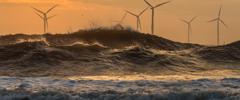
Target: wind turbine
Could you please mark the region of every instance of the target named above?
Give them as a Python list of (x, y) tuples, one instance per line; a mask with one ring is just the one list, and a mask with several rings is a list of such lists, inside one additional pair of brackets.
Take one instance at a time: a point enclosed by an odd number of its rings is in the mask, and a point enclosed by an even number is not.
[(188, 21), (183, 19), (180, 20), (188, 25), (188, 43), (190, 43), (190, 34), (192, 34), (192, 22), (198, 17), (193, 17), (192, 19)]
[(152, 27), (151, 25), (152, 30), (152, 34), (154, 34), (154, 18), (155, 12), (155, 8), (157, 8), (163, 5), (170, 3), (171, 1), (164, 2), (159, 4), (155, 6), (154, 6), (148, 2), (149, 1), (144, 0), (146, 4), (147, 3), (151, 8), (152, 12)]
[(221, 19), (222, 7), (223, 6), (220, 6), (219, 13), (218, 12), (218, 17), (212, 20), (208, 21), (209, 22), (217, 22), (217, 45), (221, 44), (220, 43), (220, 26), (221, 22), (226, 28), (228, 27), (226, 23), (225, 25), (225, 22)]
[[(50, 13), (54, 8), (56, 8), (58, 5), (55, 5), (46, 11), (46, 12), (44, 12), (36, 8), (32, 7), (33, 9), (36, 10), (37, 12), (35, 12), (43, 20), (43, 23), (44, 23), (44, 33), (46, 33), (48, 28), (48, 20), (51, 19), (57, 15), (50, 16), (50, 17), (48, 17), (48, 13)], [(40, 15), (41, 13), (42, 15)], [(39, 12), (37, 13), (37, 12)]]
[(135, 14), (131, 12), (126, 10), (126, 12), (136, 17), (137, 19), (137, 30), (138, 30), (142, 28), (141, 23), (140, 16), (141, 18), (141, 15), (150, 7), (148, 7), (146, 8), (139, 13), (140, 14)]
[(127, 16), (127, 12), (125, 13), (124, 14), (121, 19), (122, 20), (114, 20), (111, 22), (115, 22), (119, 25), (121, 25), (126, 17)]

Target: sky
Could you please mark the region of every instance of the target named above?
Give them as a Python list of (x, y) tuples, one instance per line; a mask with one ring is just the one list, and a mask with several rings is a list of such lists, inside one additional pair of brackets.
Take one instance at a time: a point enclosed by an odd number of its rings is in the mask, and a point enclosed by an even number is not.
[[(49, 32), (54, 33), (64, 33), (92, 27), (103, 26), (110, 26), (116, 24), (112, 20), (120, 20), (124, 13), (124, 10), (128, 10), (137, 13), (148, 7), (146, 3), (142, 0), (0, 0), (0, 35), (20, 33), (33, 34), (39, 34), (43, 33), (43, 24), (41, 19), (36, 15), (31, 7), (32, 6), (45, 11), (55, 4), (60, 5), (55, 9), (49, 13), (49, 16), (53, 15), (57, 15), (57, 16), (49, 20)], [(220, 34), (221, 44), (233, 42), (239, 40), (240, 36), (239, 29), (240, 19), (240, 15), (239, 11), (240, 7), (240, 0), (172, 0), (172, 2), (156, 9), (155, 24), (155, 29), (156, 35), (169, 39), (176, 41), (183, 42), (187, 42), (187, 25), (179, 20), (182, 19), (188, 20), (195, 16), (198, 16), (196, 20), (192, 23), (193, 32), (191, 35), (191, 42), (194, 43), (210, 45), (216, 45), (216, 23), (206, 23), (210, 20), (216, 18), (219, 9), (221, 4), (223, 7), (223, 13), (221, 17), (229, 27), (225, 28), (222, 24)], [(151, 13), (149, 8), (141, 17), (141, 20), (143, 29), (141, 31), (145, 33), (151, 33)], [(125, 20), (124, 19), (123, 25), (131, 27), (136, 28), (136, 18), (128, 14)], [(167, 1), (165, 0), (147, 0), (154, 5), (160, 3)]]

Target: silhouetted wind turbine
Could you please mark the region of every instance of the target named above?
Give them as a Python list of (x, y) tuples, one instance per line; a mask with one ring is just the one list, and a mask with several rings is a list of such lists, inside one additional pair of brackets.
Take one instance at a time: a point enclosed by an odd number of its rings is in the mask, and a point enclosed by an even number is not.
[(216, 20), (217, 24), (217, 45), (221, 44), (220, 43), (220, 26), (221, 22), (225, 27), (228, 27), (226, 23), (225, 25), (225, 22), (221, 19), (222, 7), (221, 5), (218, 15), (218, 17), (212, 20), (208, 21), (209, 22), (215, 22)]
[(122, 20), (117, 21), (119, 20), (115, 21), (117, 20), (114, 21), (112, 21), (118, 23), (118, 25), (121, 25), (126, 17), (127, 16), (127, 12), (125, 13), (124, 14), (121, 19)]
[(188, 25), (188, 43), (190, 43), (190, 34), (192, 34), (192, 22), (198, 17), (193, 17), (192, 19), (188, 21), (183, 19), (180, 20)]
[(126, 12), (136, 17), (137, 19), (137, 30), (141, 29), (142, 28), (141, 23), (141, 22), (140, 18), (143, 13), (148, 9), (148, 7), (146, 8), (138, 14), (135, 14), (131, 12), (126, 10)]
[(144, 0), (146, 4), (147, 3), (151, 8), (152, 12), (152, 27), (151, 25), (152, 29), (152, 34), (154, 34), (154, 22), (155, 8), (156, 8), (171, 2), (171, 1), (164, 2), (155, 6), (154, 6), (148, 2), (149, 1)]
[[(38, 13), (36, 13), (40, 18), (43, 19), (43, 23), (44, 23), (44, 33), (46, 33), (48, 28), (48, 20), (56, 16), (56, 15), (53, 15), (53, 16), (48, 17), (48, 13), (50, 13), (53, 9), (57, 7), (57, 5), (55, 5), (46, 11), (46, 12), (41, 11), (42, 10), (36, 9), (36, 8), (32, 7), (33, 9), (36, 10)], [(41, 16), (40, 14), (42, 14)], [(39, 13), (41, 13), (39, 14)]]

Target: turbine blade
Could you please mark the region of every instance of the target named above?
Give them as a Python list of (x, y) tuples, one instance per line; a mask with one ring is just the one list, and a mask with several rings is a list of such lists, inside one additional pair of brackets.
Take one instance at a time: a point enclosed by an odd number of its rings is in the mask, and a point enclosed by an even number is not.
[(147, 4), (151, 7), (154, 7), (146, 0), (144, 0), (146, 4)]
[(33, 9), (40, 13), (45, 14), (44, 12), (36, 8), (32, 7)]
[(188, 24), (189, 22), (183, 19), (180, 19), (180, 21), (181, 21)]
[(50, 19), (56, 17), (58, 15), (54, 15), (49, 17), (46, 19)]
[(221, 18), (220, 21), (227, 29), (228, 27), (228, 26)]
[(222, 6), (220, 6), (218, 17), (219, 16), (220, 18), (222, 10)]
[(164, 2), (155, 6), (154, 8), (156, 8), (163, 5), (170, 3), (172, 1), (166, 1), (168, 2)]
[(127, 14), (126, 12), (121, 19), (120, 22), (121, 24), (125, 18), (126, 18)]
[(196, 16), (194, 17), (189, 21), (192, 22), (198, 17)]
[(46, 13), (48, 13), (58, 6), (59, 5), (54, 5), (53, 7), (49, 9)]
[(213, 22), (219, 20), (218, 18), (214, 19), (213, 19), (207, 22)]
[(44, 19), (44, 17), (39, 14), (35, 12), (35, 14), (37, 14), (40, 18)]
[(139, 15), (140, 16), (150, 7), (148, 7), (144, 9)]
[(132, 15), (137, 17), (137, 15), (131, 12), (126, 10), (126, 12)]

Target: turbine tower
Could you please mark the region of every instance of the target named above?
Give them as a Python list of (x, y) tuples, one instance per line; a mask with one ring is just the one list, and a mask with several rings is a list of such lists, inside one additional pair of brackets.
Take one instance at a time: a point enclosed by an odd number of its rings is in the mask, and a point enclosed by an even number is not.
[(149, 5), (152, 11), (152, 24), (151, 28), (152, 30), (152, 34), (154, 34), (154, 18), (155, 12), (155, 8), (157, 8), (163, 5), (170, 3), (171, 1), (164, 2), (155, 6), (154, 6), (151, 4), (146, 0), (144, 0), (147, 5)]
[(141, 22), (140, 18), (143, 13), (148, 9), (148, 7), (146, 8), (138, 14), (135, 14), (131, 12), (126, 10), (126, 12), (136, 17), (137, 19), (137, 30), (141, 29), (140, 30), (142, 29)]
[(222, 7), (223, 6), (220, 6), (219, 13), (218, 12), (218, 17), (212, 20), (208, 21), (209, 22), (216, 22), (217, 24), (217, 44), (219, 47), (220, 43), (220, 26), (221, 22), (225, 27), (228, 27), (226, 23), (225, 25), (225, 22), (221, 19)]
[(188, 21), (183, 19), (180, 20), (188, 25), (188, 43), (190, 43), (190, 34), (192, 34), (192, 22), (198, 17), (193, 17), (192, 19)]
[[(34, 10), (36, 10), (37, 12), (35, 12), (43, 20), (43, 24), (45, 24), (43, 26), (44, 29), (43, 30), (44, 30), (44, 33), (47, 33), (47, 30), (48, 30), (48, 20), (56, 16), (56, 15), (50, 16), (50, 17), (48, 17), (48, 13), (50, 13), (54, 8), (56, 8), (58, 5), (55, 5), (46, 11), (46, 12), (44, 12), (36, 8), (32, 7)], [(40, 15), (41, 13), (42, 15)], [(38, 13), (37, 12), (38, 12)]]

